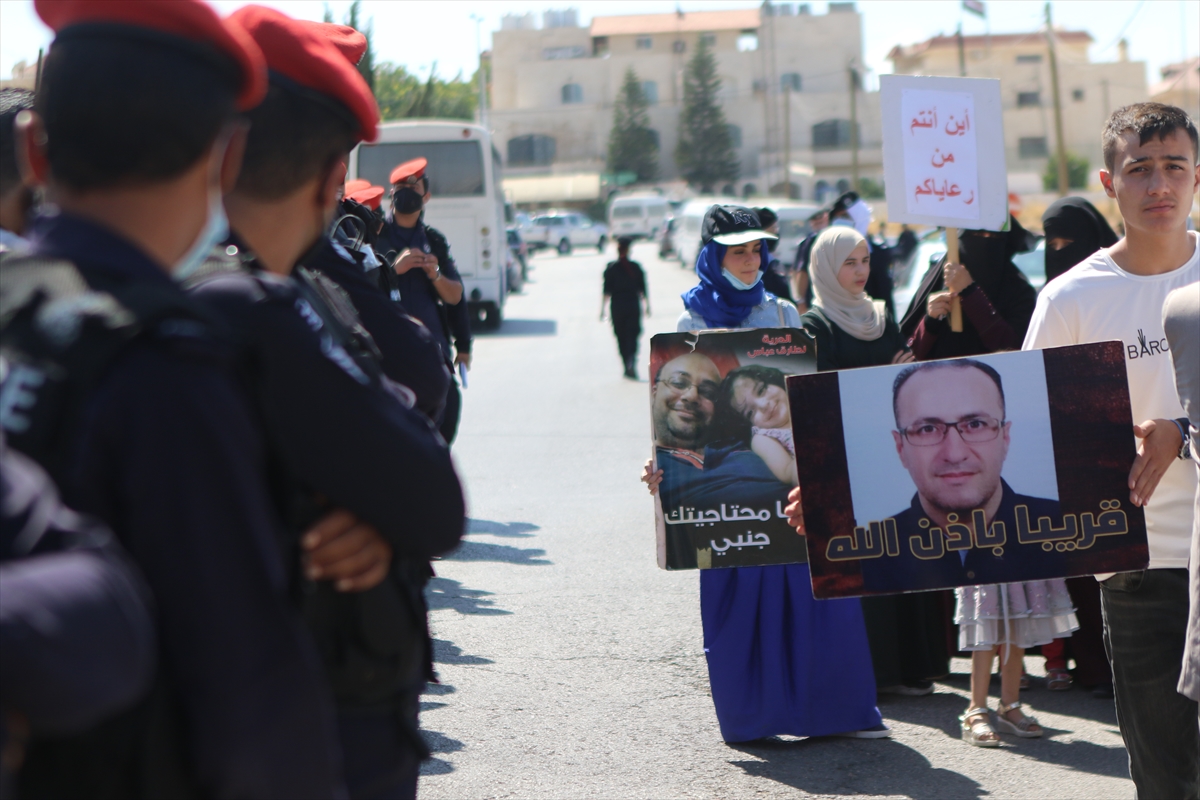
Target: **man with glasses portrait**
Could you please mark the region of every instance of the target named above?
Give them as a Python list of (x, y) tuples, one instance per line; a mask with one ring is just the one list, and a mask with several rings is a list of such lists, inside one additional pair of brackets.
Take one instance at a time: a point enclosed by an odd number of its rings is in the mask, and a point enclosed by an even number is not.
[[(746, 442), (732, 440), (716, 441), (718, 435), (713, 423), (722, 382), (721, 373), (712, 359), (700, 352), (689, 352), (665, 362), (651, 378), (652, 417), (656, 450), (657, 472), (651, 471), (649, 463), (643, 479), (661, 494), (664, 509), (674, 509), (681, 506), (702, 509), (717, 508), (724, 504), (740, 504), (746, 507), (774, 509), (777, 501), (784, 502), (790, 486), (779, 481), (759, 456), (754, 453)], [(689, 535), (690, 525), (668, 525), (667, 567), (672, 570), (697, 568), (696, 549)]]
[[(900, 551), (898, 557), (862, 561), (864, 588), (871, 592), (910, 590), (1000, 583), (1054, 576), (1059, 559), (1036, 546), (1017, 543), (1017, 508), (1024, 507), (1032, 525), (1041, 517), (1049, 517), (1055, 526), (1061, 523), (1059, 501), (1017, 494), (1000, 475), (1010, 446), (1012, 422), (1007, 420), (1002, 378), (990, 365), (971, 359), (918, 363), (898, 373), (893, 385), (893, 408), (897, 428), (892, 432), (896, 452), (917, 487), (910, 506), (894, 516)], [(990, 549), (969, 546), (961, 550), (951, 549), (955, 539), (946, 526), (958, 523), (971, 527), (975, 510), (983, 510), (989, 530), (998, 521), (1006, 527), (1006, 545)]]

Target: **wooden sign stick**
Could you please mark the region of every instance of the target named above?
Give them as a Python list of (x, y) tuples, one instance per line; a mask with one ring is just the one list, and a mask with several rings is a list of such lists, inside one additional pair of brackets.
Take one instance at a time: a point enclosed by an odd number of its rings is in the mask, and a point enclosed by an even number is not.
[[(948, 227), (945, 230), (947, 249), (947, 263), (959, 263), (958, 228)], [(950, 329), (954, 332), (963, 332), (963, 322), (960, 298), (954, 295), (951, 299), (950, 312)]]

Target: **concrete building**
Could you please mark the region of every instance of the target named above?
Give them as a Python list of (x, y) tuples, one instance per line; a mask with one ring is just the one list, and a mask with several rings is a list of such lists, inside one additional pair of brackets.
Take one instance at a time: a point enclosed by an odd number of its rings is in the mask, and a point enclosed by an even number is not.
[(17, 88), (31, 90), (35, 89), (37, 68), (36, 62), (31, 64), (24, 61), (20, 61), (12, 67), (11, 79), (0, 79), (0, 89), (9, 88)]
[(1151, 100), (1177, 106), (1185, 110), (1197, 124), (1200, 124), (1200, 56), (1184, 62), (1169, 64), (1161, 69), (1162, 80), (1150, 87)]
[[(961, 62), (968, 77), (1000, 78), (1001, 84), (1009, 190), (1024, 194), (1042, 191), (1041, 176), (1051, 155), (1055, 152), (1054, 99), (1049, 67), (1048, 41), (1044, 32), (962, 37)], [(1118, 62), (1092, 63), (1087, 52), (1093, 38), (1087, 32), (1056, 30), (1055, 41), (1066, 152), (1088, 159), (1091, 182), (1099, 189), (1097, 173), (1102, 166), (1100, 131), (1111, 111), (1130, 103), (1148, 100), (1145, 62), (1128, 62), (1125, 45), (1122, 41)], [(918, 44), (894, 47), (888, 57), (896, 74), (943, 76), (960, 76), (960, 48), (957, 36), (938, 36)]]
[(721, 83), (720, 99), (740, 162), (740, 178), (716, 189), (741, 196), (786, 192), (785, 161), (789, 168), (794, 198), (825, 197), (849, 186), (854, 165), (849, 136), (852, 113), (859, 128), (858, 168), (861, 177), (881, 181), (882, 170), (878, 95), (857, 92), (851, 112), (850, 67), (862, 60), (862, 19), (852, 3), (832, 3), (825, 15), (812, 15), (807, 5), (767, 4), (755, 9), (595, 17), (587, 28), (578, 26), (573, 12), (547, 12), (539, 29), (532, 15), (506, 17), (493, 37), (490, 124), (505, 161), (506, 185), (519, 188), (526, 181), (548, 188), (563, 183), (544, 180), (548, 175), (597, 176), (604, 172), (615, 101), (627, 69), (633, 68), (651, 103), (649, 118), (659, 140), (659, 177), (664, 183), (679, 180), (674, 155), (678, 138), (685, 66), (703, 37), (716, 56)]

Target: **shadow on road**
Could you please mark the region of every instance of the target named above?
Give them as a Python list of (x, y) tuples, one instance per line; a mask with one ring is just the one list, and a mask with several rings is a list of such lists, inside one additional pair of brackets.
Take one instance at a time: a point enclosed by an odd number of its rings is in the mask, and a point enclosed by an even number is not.
[(426, 588), (426, 599), (430, 611), (449, 607), (462, 614), (485, 615), (507, 615), (513, 612), (495, 607), (494, 602), (485, 598), (492, 595), (491, 592), (464, 588), (461, 582), (442, 577), (432, 578)]
[[(1115, 778), (1128, 778), (1127, 755), (1124, 747), (1118, 745), (1110, 747), (1086, 741), (1062, 741), (1055, 737), (1072, 731), (1050, 726), (1043, 715), (1041, 722), (1047, 734), (1040, 739), (1021, 739), (1001, 734), (1005, 748), (1014, 748), (1024, 757), (1067, 767), (1077, 771)], [(965, 709), (964, 697), (947, 693), (937, 693), (923, 697), (881, 696), (879, 706), (885, 720), (894, 720), (942, 731), (950, 739), (959, 739), (961, 735), (958, 717)], [(1022, 693), (1022, 700), (1031, 703), (1030, 712), (1036, 716), (1041, 711), (1069, 717), (1093, 719), (1103, 723), (1111, 720), (1115, 731), (1115, 713), (1092, 715), (1104, 702), (1091, 697), (1089, 693), (1079, 692), (1073, 697), (1063, 697), (1070, 692), (1058, 693), (1033, 691)], [(938, 682), (955, 685), (958, 681), (952, 680)]]
[(545, 550), (537, 548), (520, 548), (506, 545), (477, 542), (464, 539), (453, 552), (444, 557), (446, 560), (463, 561), (491, 561), (527, 565), (549, 565), (553, 563), (545, 558)]
[(926, 758), (914, 749), (891, 739), (866, 742), (825, 737), (796, 740), (768, 739), (730, 746), (762, 760), (729, 762), (749, 775), (775, 781), (810, 794), (858, 796), (884, 795), (917, 798), (978, 798), (988, 794), (978, 782), (951, 770), (933, 768)]
[(482, 330), (473, 332), (475, 336), (496, 337), (521, 336), (557, 336), (557, 320), (513, 319), (502, 320), (499, 330)]
[(421, 735), (429, 749), (434, 755), (422, 763), (420, 770), (421, 776), (448, 774), (455, 769), (449, 761), (436, 757), (436, 754), (454, 753), (462, 750), (465, 746), (462, 742), (435, 731), (422, 728)]
[(440, 664), (467, 665), (486, 665), (495, 663), (490, 659), (472, 655), (465, 655), (459, 647), (448, 641), (434, 638), (432, 639), (434, 654), (434, 662)]
[(509, 523), (474, 519), (468, 519), (466, 535), (477, 534), (486, 534), (508, 538), (527, 538), (533, 535), (532, 531), (540, 530), (540, 526), (532, 523), (516, 522)]

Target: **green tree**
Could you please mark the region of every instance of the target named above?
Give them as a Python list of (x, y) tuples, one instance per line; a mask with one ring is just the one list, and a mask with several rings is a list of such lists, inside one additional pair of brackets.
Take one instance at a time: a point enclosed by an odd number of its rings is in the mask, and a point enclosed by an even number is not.
[(350, 7), (345, 24), (363, 33), (367, 41), (367, 47), (363, 56), (357, 65), (358, 70), (370, 88), (374, 91), (375, 77), (375, 70), (373, 44), (373, 19), (369, 20), (361, 28), (359, 23), (361, 6), (361, 0), (354, 0)]
[(705, 41), (702, 37), (695, 54), (687, 64), (684, 80), (684, 96), (676, 161), (682, 175), (689, 183), (705, 192), (711, 192), (717, 182), (736, 180), (739, 172), (739, 162), (732, 143), (729, 128), (717, 97), (721, 83), (716, 73), (717, 63)]
[[(369, 87), (374, 91), (375, 75), (374, 55), (372, 39), (373, 35), (373, 19), (368, 21), (364, 27), (360, 27), (359, 21), (361, 8), (361, 0), (354, 0), (349, 9), (344, 24), (358, 31), (364, 35), (367, 41), (367, 47), (364, 54), (356, 66)], [(324, 23), (334, 23), (333, 14), (329, 6), (325, 4), (323, 18)]]
[(431, 69), (429, 78), (423, 82), (403, 66), (385, 62), (376, 68), (374, 89), (382, 120), (393, 120), (409, 118), (434, 118), (474, 120), (478, 96), (475, 85), (462, 79), (461, 74), (448, 81), (437, 77), (436, 62)]
[[(1089, 164), (1088, 159), (1067, 152), (1068, 185), (1070, 189), (1086, 189), (1088, 184)], [(1058, 191), (1057, 157), (1052, 155), (1048, 160), (1042, 179), (1044, 189), (1049, 192)]]
[(659, 146), (655, 135), (649, 126), (648, 108), (649, 104), (634, 70), (630, 67), (626, 71), (614, 110), (614, 121), (608, 141), (608, 171), (613, 172), (633, 172), (641, 183), (657, 179)]

